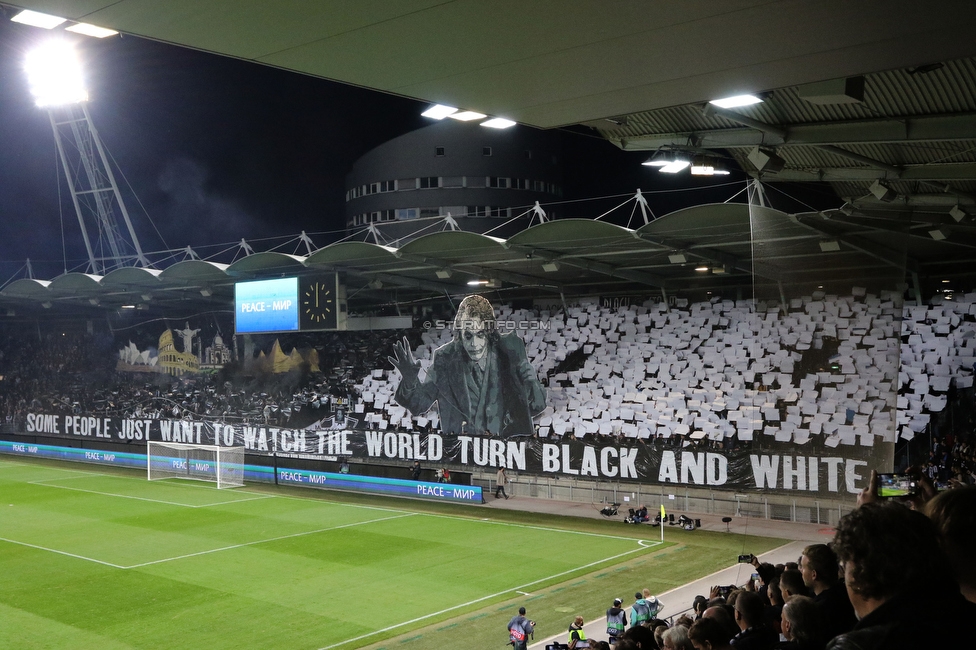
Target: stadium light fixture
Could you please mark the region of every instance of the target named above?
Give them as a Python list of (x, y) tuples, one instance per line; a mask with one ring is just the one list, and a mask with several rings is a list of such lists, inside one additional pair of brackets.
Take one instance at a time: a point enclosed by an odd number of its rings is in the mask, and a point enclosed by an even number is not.
[(667, 165), (674, 161), (674, 157), (672, 153), (664, 150), (658, 150), (649, 158), (641, 163), (643, 166), (662, 167)]
[(687, 262), (687, 259), (685, 255), (681, 253), (675, 253), (667, 255), (671, 264), (683, 264)]
[(14, 16), (10, 21), (45, 29), (52, 29), (64, 23), (68, 19), (60, 17), (29, 10), (23, 10)]
[(446, 116), (459, 121), (470, 121), (482, 119), (487, 115), (473, 111), (458, 111)]
[(441, 120), (457, 112), (459, 110), (455, 107), (439, 104), (435, 104), (420, 114), (423, 116), (437, 120)]
[(442, 268), (444, 269), (439, 269), (435, 272), (436, 276), (440, 279), (448, 279), (452, 277), (453, 273), (450, 268)]
[(558, 262), (554, 261), (550, 261), (542, 264), (543, 271), (549, 273), (558, 271), (560, 267), (559, 266)]
[(491, 282), (488, 280), (471, 280), (467, 282), (467, 286), (486, 286)]
[(118, 31), (93, 25), (86, 23), (77, 23), (65, 28), (65, 31), (76, 33), (100, 39), (116, 35), (119, 33)]
[(726, 109), (748, 106), (764, 102), (761, 98), (752, 94), (742, 94), (709, 101), (709, 103), (718, 107)]
[(28, 53), (25, 64), (29, 87), (38, 107), (45, 108), (80, 103), (88, 100), (88, 93), (84, 83), (80, 62), (72, 46), (65, 41), (58, 39), (49, 42)]
[(686, 159), (676, 158), (675, 160), (659, 168), (659, 173), (664, 173), (677, 174), (690, 166), (690, 161)]
[(839, 252), (841, 249), (839, 241), (835, 240), (826, 240), (819, 242), (821, 252)]
[(711, 268), (707, 265), (702, 264), (704, 265), (697, 266), (695, 269), (696, 272), (708, 272)]
[(479, 124), (484, 127), (499, 129), (505, 129), (516, 125), (516, 122), (505, 118), (496, 117), (485, 121)]

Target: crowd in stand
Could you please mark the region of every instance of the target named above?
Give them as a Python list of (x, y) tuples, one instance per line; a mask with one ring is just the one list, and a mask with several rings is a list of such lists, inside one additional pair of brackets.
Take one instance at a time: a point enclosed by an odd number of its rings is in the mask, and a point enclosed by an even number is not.
[[(867, 444), (877, 430), (911, 444), (910, 465), (928, 460), (927, 474), (938, 483), (976, 481), (976, 402), (972, 388), (976, 298), (924, 307), (907, 306), (899, 328), (897, 296), (857, 295), (842, 297), (816, 294), (792, 301), (784, 312), (749, 301), (714, 301), (670, 306), (652, 302), (608, 308), (595, 303), (571, 307), (565, 314), (496, 306), (497, 318), (512, 322), (544, 323), (549, 327), (517, 331), (525, 339), (528, 358), (548, 392), (549, 408), (538, 418), (535, 436), (588, 438), (607, 435), (638, 440), (652, 446), (723, 448), (790, 443), (814, 453), (839, 444)], [(56, 411), (118, 417), (204, 419), (302, 428), (341, 410), (371, 428), (425, 432), (437, 428), (437, 413), (410, 414), (392, 398), (400, 379), (387, 360), (395, 343), (406, 335), (421, 364), (429, 365), (433, 352), (451, 338), (450, 329), (424, 331), (340, 332), (281, 336), (282, 348), (316, 349), (322, 373), (293, 372), (283, 376), (251, 373), (244, 358), (217, 372), (180, 376), (115, 372), (115, 360), (126, 340), (109, 335), (9, 331), (0, 333), (1, 408), (3, 421), (16, 431), (28, 412)], [(134, 335), (140, 351), (159, 337), (158, 326)], [(901, 370), (885, 366), (900, 339)], [(270, 347), (275, 337), (255, 337), (254, 354)]]
[(713, 587), (708, 597), (696, 596), (691, 608), (669, 622), (656, 617), (663, 604), (643, 590), (628, 610), (618, 598), (606, 614), (606, 639), (586, 639), (582, 616), (577, 616), (568, 629), (565, 648), (615, 648), (621, 650), (893, 650), (928, 648), (976, 648), (976, 559), (971, 552), (976, 533), (976, 485), (938, 492), (924, 479), (920, 495), (901, 502), (877, 497), (877, 475), (872, 475), (871, 486), (861, 493), (858, 507), (840, 520), (832, 543), (807, 545), (797, 561), (774, 566), (751, 557), (757, 578), (743, 586)]
[(336, 413), (340, 409), (347, 410), (357, 400), (356, 383), (384, 360), (398, 333), (354, 332), (320, 336), (317, 345), (322, 373), (297, 371), (281, 375), (249, 372), (243, 363), (234, 363), (215, 373), (185, 374), (177, 377), (155, 373), (125, 373), (116, 371), (117, 343), (114, 339), (76, 332), (47, 333), (11, 331), (0, 334), (0, 421), (19, 431), (28, 413), (63, 413), (110, 417), (205, 420), (262, 423), (299, 428)]

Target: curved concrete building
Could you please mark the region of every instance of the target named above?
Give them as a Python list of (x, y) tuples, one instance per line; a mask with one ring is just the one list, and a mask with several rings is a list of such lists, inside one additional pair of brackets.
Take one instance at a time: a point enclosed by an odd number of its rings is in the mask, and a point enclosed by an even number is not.
[[(557, 201), (562, 197), (560, 148), (557, 134), (519, 127), (501, 130), (447, 119), (406, 134), (380, 145), (360, 158), (346, 177), (346, 225), (350, 232), (362, 231), (374, 224), (386, 240), (409, 238), (422, 229), (421, 235), (451, 227), (444, 219), (449, 215), (462, 230), (506, 236), (529, 225), (535, 202), (539, 202), (550, 218), (554, 213), (546, 203)], [(500, 228), (504, 224), (524, 213), (525, 215)]]

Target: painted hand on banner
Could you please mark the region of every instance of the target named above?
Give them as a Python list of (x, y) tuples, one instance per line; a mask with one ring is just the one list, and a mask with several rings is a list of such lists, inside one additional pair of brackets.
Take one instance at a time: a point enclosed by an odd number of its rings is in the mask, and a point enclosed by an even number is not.
[(409, 341), (404, 337), (402, 341), (398, 341), (394, 346), (394, 357), (387, 357), (390, 362), (400, 373), (404, 380), (416, 381), (418, 377), (421, 367), (420, 361), (416, 360), (410, 348)]

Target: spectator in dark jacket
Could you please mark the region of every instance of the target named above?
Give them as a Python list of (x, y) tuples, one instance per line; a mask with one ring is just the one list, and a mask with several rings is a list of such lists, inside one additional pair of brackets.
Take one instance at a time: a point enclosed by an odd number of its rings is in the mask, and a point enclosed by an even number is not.
[(735, 619), (740, 629), (739, 633), (731, 639), (730, 645), (737, 650), (771, 650), (777, 641), (777, 637), (774, 632), (763, 624), (763, 614), (765, 606), (763, 597), (755, 592), (741, 591), (735, 601)]
[(777, 645), (777, 650), (823, 650), (825, 643), (823, 622), (820, 609), (811, 598), (804, 596), (795, 596), (783, 607), (782, 616), (782, 634), (786, 641)]
[(844, 585), (840, 580), (838, 563), (836, 554), (825, 543), (806, 546), (801, 557), (800, 568), (805, 586), (812, 591), (814, 601), (821, 610), (827, 637), (829, 639), (852, 629), (857, 621), (853, 608)]
[(965, 600), (952, 576), (949, 562), (941, 546), (936, 526), (925, 516), (898, 503), (866, 503), (846, 515), (839, 522), (833, 546), (844, 567), (846, 589), (859, 620), (852, 631), (836, 638), (828, 644), (828, 650), (917, 650), (921, 648), (976, 648), (976, 605)]

